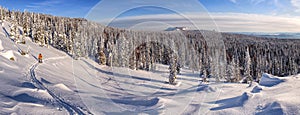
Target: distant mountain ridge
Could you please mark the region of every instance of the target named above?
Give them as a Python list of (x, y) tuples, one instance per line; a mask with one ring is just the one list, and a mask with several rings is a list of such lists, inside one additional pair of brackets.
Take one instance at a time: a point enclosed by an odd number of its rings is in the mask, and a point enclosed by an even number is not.
[(296, 33), (298, 32), (270, 32), (272, 33), (264, 32), (230, 32), (232, 33), (241, 34), (254, 36), (259, 37), (273, 38), (286, 39), (300, 39), (300, 32)]

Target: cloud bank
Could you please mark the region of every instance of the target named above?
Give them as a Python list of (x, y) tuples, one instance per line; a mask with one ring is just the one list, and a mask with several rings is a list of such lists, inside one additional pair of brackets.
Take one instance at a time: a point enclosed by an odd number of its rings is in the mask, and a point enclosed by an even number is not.
[(299, 12), (300, 14), (300, 0), (291, 0), (291, 4), (296, 8), (296, 12)]
[(159, 31), (164, 30), (169, 27), (185, 26), (192, 29), (215, 30), (225, 32), (299, 32), (300, 24), (300, 17), (291, 17), (264, 15), (255, 14), (233, 13), (213, 13), (209, 14), (196, 13), (192, 13), (183, 15), (171, 14), (164, 14), (152, 15), (134, 16), (114, 19), (112, 22), (104, 21), (99, 22), (111, 26), (130, 29), (145, 30), (150, 31), (148, 30)]

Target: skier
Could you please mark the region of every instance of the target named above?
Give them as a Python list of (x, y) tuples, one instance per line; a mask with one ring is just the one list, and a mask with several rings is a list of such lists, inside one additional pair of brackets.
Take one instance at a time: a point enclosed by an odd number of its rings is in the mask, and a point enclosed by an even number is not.
[(41, 52), (38, 56), (38, 62), (41, 63), (42, 63), (42, 56)]

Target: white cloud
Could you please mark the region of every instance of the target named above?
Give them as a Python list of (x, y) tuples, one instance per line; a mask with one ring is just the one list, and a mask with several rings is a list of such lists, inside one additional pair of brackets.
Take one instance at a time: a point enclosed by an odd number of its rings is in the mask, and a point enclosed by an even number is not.
[[(246, 1), (250, 4), (253, 5), (257, 5), (262, 3), (265, 2), (273, 3), (274, 5), (278, 5), (279, 1), (278, 3), (278, 0), (244, 0)], [(231, 2), (236, 4), (240, 1), (237, 0), (228, 0)]]
[[(96, 20), (110, 18), (118, 17), (119, 16), (127, 13), (133, 10), (137, 10), (142, 9), (147, 7), (151, 7), (153, 9), (158, 9), (162, 11), (171, 12), (183, 13), (188, 12), (207, 12), (206, 8), (203, 6), (199, 0), (101, 0), (97, 5), (92, 8), (85, 18), (96, 21)], [(134, 13), (137, 15), (142, 15), (143, 12), (137, 12), (139, 13)], [(151, 12), (153, 11), (149, 11), (147, 12)], [(140, 13), (142, 14), (137, 14)]]
[(255, 5), (259, 4), (266, 1), (267, 0), (251, 0), (251, 3)]
[[(288, 17), (278, 16), (262, 15), (254, 14), (232, 13), (213, 13), (209, 15), (205, 14), (197, 13), (189, 13), (191, 14), (182, 15), (168, 14), (152, 15), (136, 16), (120, 18), (117, 19), (110, 24), (112, 26), (127, 28), (141, 29), (146, 30), (163, 30), (171, 26), (184, 26), (188, 27), (192, 29), (197, 29), (196, 26), (200, 29), (211, 30), (216, 30), (230, 32), (299, 32), (300, 24), (300, 17)], [(102, 21), (102, 23), (109, 23), (106, 21)]]
[[(252, 3), (250, 4), (256, 4), (254, 5), (261, 3), (265, 1), (266, 0), (247, 0)], [(237, 0), (228, 0), (233, 3), (237, 3), (239, 1)]]
[(230, 0), (231, 2), (236, 3), (237, 3), (237, 0)]
[(300, 0), (291, 0), (291, 4), (296, 8), (296, 12), (300, 12)]
[(46, 8), (51, 9), (48, 7), (52, 7), (58, 4), (62, 3), (62, 1), (58, 0), (54, 0), (50, 1), (45, 1), (33, 3), (29, 5), (26, 6), (26, 8), (28, 8), (30, 10), (37, 10), (39, 8)]

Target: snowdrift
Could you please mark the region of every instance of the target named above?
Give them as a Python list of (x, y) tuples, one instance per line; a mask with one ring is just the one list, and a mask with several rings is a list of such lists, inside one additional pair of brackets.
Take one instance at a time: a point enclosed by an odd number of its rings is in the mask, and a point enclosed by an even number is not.
[(0, 51), (4, 50), (3, 46), (2, 45), (2, 41), (0, 39)]
[(14, 51), (10, 50), (8, 51), (0, 52), (0, 56), (2, 56), (9, 60), (15, 61), (16, 59), (15, 54), (14, 56)]
[(239, 96), (231, 98), (220, 100), (219, 100), (214, 103), (221, 105), (219, 107), (211, 108), (210, 110), (214, 111), (215, 110), (220, 110), (230, 108), (237, 107), (241, 107), (246, 103), (244, 102), (248, 101), (249, 95), (246, 93), (244, 93), (240, 96)]
[(273, 76), (269, 74), (264, 73), (262, 76), (262, 77), (259, 82), (259, 85), (269, 87), (271, 87), (279, 84), (285, 81), (277, 77)]
[(61, 84), (57, 84), (53, 86), (56, 88), (57, 88), (67, 91), (73, 91), (65, 85), (60, 83)]
[[(83, 58), (78, 60), (74, 60), (66, 54), (51, 47), (41, 47), (27, 39), (26, 44), (17, 44), (10, 39), (4, 32), (0, 32), (0, 43), (0, 114), (71, 114), (72, 110), (81, 111), (87, 114), (182, 114), (186, 115), (195, 114), (262, 114), (300, 114), (300, 90), (300, 75), (281, 78), (267, 74), (263, 74), (259, 84), (252, 85), (235, 83), (219, 83), (212, 80), (208, 83), (202, 83), (200, 78), (198, 77), (200, 72), (196, 72), (186, 69), (181, 69), (181, 74), (177, 76), (180, 85), (175, 86), (167, 84), (169, 72), (167, 65), (156, 64), (159, 70), (153, 71), (131, 70), (127, 68), (98, 65), (95, 61)], [(36, 56), (40, 53), (44, 54), (45, 59), (43, 64), (37, 64)], [(27, 57), (19, 55), (18, 51), (27, 49), (30, 46), (30, 52)], [(9, 29), (9, 24), (2, 23), (3, 27)], [(9, 60), (13, 56), (17, 61)]]
[(251, 92), (252, 93), (258, 93), (263, 89), (261, 87), (257, 86), (255, 86)]
[(281, 104), (277, 102), (271, 102), (273, 103), (269, 103), (264, 106), (265, 107), (259, 108), (257, 109), (261, 111), (259, 112), (257, 112), (256, 115), (282, 115), (284, 114), (283, 109), (281, 106)]

